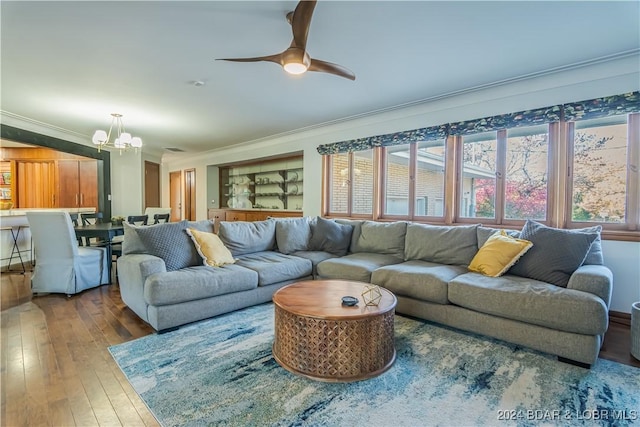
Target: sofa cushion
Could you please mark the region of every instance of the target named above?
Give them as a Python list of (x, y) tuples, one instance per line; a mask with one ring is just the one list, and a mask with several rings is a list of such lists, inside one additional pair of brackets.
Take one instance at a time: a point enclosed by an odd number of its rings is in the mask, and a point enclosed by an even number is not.
[(235, 256), (249, 253), (274, 250), (275, 244), (275, 229), (276, 221), (272, 220), (264, 220), (266, 221), (242, 222), (230, 222), (224, 221), (220, 222), (218, 234), (225, 245), (231, 252)]
[(304, 217), (302, 218), (280, 219), (276, 220), (275, 236), (278, 249), (281, 253), (288, 254), (298, 251), (303, 251), (308, 249), (311, 236), (311, 230), (308, 217)]
[(358, 243), (361, 232), (361, 227), (364, 221), (362, 220), (338, 219), (335, 220), (338, 224), (351, 225), (353, 228), (351, 239), (351, 243), (350, 243), (348, 252), (353, 253), (360, 252), (364, 252), (358, 248)]
[[(148, 253), (144, 244), (141, 240), (137, 232), (138, 229), (150, 227), (155, 225), (140, 226), (131, 224), (125, 222), (123, 223), (124, 233), (122, 244), (122, 255), (133, 254), (144, 254)], [(209, 220), (200, 220), (202, 221), (188, 222), (188, 227), (196, 229), (196, 230), (210, 233), (214, 231), (214, 222)]]
[(212, 297), (220, 295), (254, 289), (258, 286), (258, 274), (254, 271), (235, 265), (224, 265), (226, 266), (213, 268), (204, 266), (190, 267), (174, 271), (150, 275), (144, 283), (144, 297), (147, 304), (154, 305), (166, 305)]
[(312, 225), (312, 235), (309, 244), (309, 251), (321, 251), (331, 253), (340, 256), (346, 255), (350, 247), (354, 226), (349, 224), (341, 224), (335, 221), (325, 219), (321, 217), (317, 217), (315, 224)]
[(317, 265), (321, 262), (327, 259), (336, 258), (337, 256), (331, 253), (322, 251), (300, 251), (292, 253), (292, 255), (310, 260), (312, 264), (312, 273), (314, 277), (317, 276)]
[(448, 298), (451, 303), (479, 312), (563, 331), (588, 335), (604, 334), (608, 324), (607, 307), (602, 299), (591, 293), (558, 287), (544, 282), (512, 275), (507, 275), (496, 278), (489, 277), (476, 273), (467, 273), (450, 280), (448, 290)]
[(477, 225), (461, 226), (438, 226), (412, 223), (408, 225), (404, 256), (406, 260), (419, 260), (450, 265), (468, 265), (477, 251)]
[(531, 241), (533, 246), (508, 272), (512, 274), (554, 284), (565, 288), (571, 275), (585, 260), (592, 244), (600, 233), (551, 228), (531, 220), (527, 220), (520, 234), (520, 238)]
[[(481, 225), (476, 228), (477, 234), (477, 241), (478, 239), (477, 246), (479, 250), (486, 242), (489, 238), (497, 232), (503, 230), (502, 229), (487, 227)], [(520, 234), (520, 230), (515, 230), (507, 229), (503, 231), (505, 231), (507, 235), (512, 237), (519, 238)]]
[(387, 254), (369, 253), (354, 253), (343, 257), (330, 259), (320, 262), (317, 266), (317, 272), (319, 277), (323, 279), (338, 279), (370, 282), (372, 272), (377, 269), (386, 265), (402, 263), (403, 259)]
[(473, 258), (468, 268), (471, 271), (483, 274), (492, 277), (498, 277), (504, 274), (513, 265), (532, 247), (532, 243), (529, 241), (509, 236), (505, 230), (499, 230), (486, 241)]
[(187, 228), (186, 231), (191, 238), (198, 253), (203, 260), (203, 264), (213, 267), (219, 267), (228, 264), (233, 264), (235, 261), (231, 253), (224, 245), (219, 237), (213, 233), (199, 231), (193, 228)]
[(186, 231), (189, 222), (185, 220), (180, 222), (166, 223), (136, 229), (137, 234), (144, 245), (148, 253), (163, 259), (165, 263), (167, 271), (171, 271), (193, 266), (200, 265), (202, 261)]
[(407, 227), (407, 222), (399, 222), (383, 223), (371, 221), (364, 221), (361, 226), (360, 234), (357, 246), (359, 252), (365, 252), (391, 255), (402, 258), (404, 254), (405, 238)]
[(414, 260), (398, 264), (384, 266), (375, 270), (371, 276), (371, 283), (384, 287), (399, 296), (409, 297), (418, 300), (442, 304), (448, 304), (448, 282), (457, 276), (468, 272), (464, 266), (455, 266), (432, 263), (426, 261)]
[(311, 276), (312, 272), (312, 264), (310, 260), (273, 251), (265, 251), (242, 255), (237, 258), (236, 264), (252, 270), (258, 273), (258, 286), (265, 286), (285, 281)]

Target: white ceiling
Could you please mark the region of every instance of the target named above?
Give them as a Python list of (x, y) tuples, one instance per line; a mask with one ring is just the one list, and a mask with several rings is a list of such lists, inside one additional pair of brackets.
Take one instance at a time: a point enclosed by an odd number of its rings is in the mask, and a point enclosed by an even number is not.
[[(89, 140), (95, 129), (107, 129), (112, 111), (121, 113), (127, 131), (142, 138), (147, 148), (179, 147), (192, 153), (280, 134), (501, 82), (638, 52), (640, 45), (640, 1), (467, 1), (318, 1), (312, 21), (307, 47), (311, 57), (337, 63), (355, 71), (356, 81), (320, 73), (290, 76), (274, 63), (236, 63), (213, 60), (217, 58), (267, 55), (281, 52), (291, 43), (291, 30), (284, 15), (295, 8), (296, 1), (121, 1), (41, 2), (1, 1), (1, 107), (4, 115), (35, 121), (83, 135)], [(193, 81), (204, 81), (204, 86), (194, 86)]]

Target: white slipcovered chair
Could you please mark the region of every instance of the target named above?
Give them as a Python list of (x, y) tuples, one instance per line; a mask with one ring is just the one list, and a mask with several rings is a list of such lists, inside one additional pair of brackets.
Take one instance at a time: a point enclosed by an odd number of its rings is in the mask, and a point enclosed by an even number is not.
[(76, 238), (70, 215), (66, 212), (36, 211), (26, 213), (30, 227), (37, 256), (37, 262), (31, 280), (33, 293), (63, 293), (70, 295), (110, 282), (106, 247), (79, 247)]

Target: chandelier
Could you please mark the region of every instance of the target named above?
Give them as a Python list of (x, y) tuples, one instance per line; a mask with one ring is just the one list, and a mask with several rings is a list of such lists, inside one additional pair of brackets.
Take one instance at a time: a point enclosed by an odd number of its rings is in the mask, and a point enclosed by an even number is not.
[[(122, 114), (116, 113), (111, 113), (112, 119), (108, 133), (103, 130), (96, 130), (92, 138), (92, 142), (97, 146), (99, 152), (101, 151), (102, 147), (111, 146), (118, 149), (122, 155), (122, 151), (126, 151), (133, 148), (137, 154), (137, 149), (142, 147), (142, 140), (138, 137), (132, 137), (131, 134), (126, 132), (122, 123)], [(115, 139), (111, 143), (111, 136), (115, 125)]]

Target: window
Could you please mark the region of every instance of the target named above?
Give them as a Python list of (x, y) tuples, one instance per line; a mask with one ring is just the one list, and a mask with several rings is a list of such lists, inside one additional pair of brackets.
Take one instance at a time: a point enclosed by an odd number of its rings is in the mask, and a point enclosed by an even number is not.
[(541, 125), (489, 132), (462, 137), (462, 178), (460, 184), (459, 217), (464, 219), (469, 218), (491, 220), (485, 222), (504, 224), (519, 222), (529, 219), (547, 221), (548, 199), (547, 194), (548, 190), (549, 138), (548, 125)]
[(417, 142), (416, 158), (417, 162), (416, 167), (415, 192), (416, 203), (414, 212), (414, 216), (444, 217), (444, 209), (443, 202), (445, 191), (445, 139)]
[(442, 202), (444, 198), (445, 168), (445, 141), (443, 140), (423, 141), (417, 143), (386, 147), (384, 153), (384, 206), (383, 211), (385, 216), (401, 216), (406, 218), (423, 217), (443, 217), (444, 211)]
[(371, 216), (372, 212), (374, 194), (373, 181), (374, 183), (373, 150), (366, 151), (353, 152), (353, 166), (352, 170), (353, 182), (352, 192), (353, 196), (352, 201), (352, 213), (357, 215), (360, 214), (367, 214)]
[(638, 144), (638, 114), (632, 114), (579, 121), (569, 124), (569, 133), (572, 144), (570, 163), (570, 200), (568, 204), (570, 222), (578, 226), (582, 223), (600, 223), (611, 228), (619, 228), (619, 224), (625, 228), (636, 229), (638, 224)]
[(340, 214), (348, 216), (355, 215), (372, 215), (374, 191), (373, 184), (373, 150), (357, 152), (333, 154), (329, 156), (328, 167), (329, 184), (328, 207), (330, 214)]
[[(555, 227), (578, 228), (599, 224), (608, 232), (608, 238), (640, 240), (640, 115), (638, 111), (640, 92), (623, 94), (553, 106), (334, 143), (318, 147), (319, 153), (328, 155), (324, 165), (331, 164), (325, 196), (329, 198), (324, 213), (380, 219), (453, 223), (480, 223), (517, 228), (529, 218)], [(365, 151), (355, 151), (349, 154), (330, 154), (336, 151), (381, 146)]]
[(496, 218), (496, 181), (498, 141), (496, 132), (487, 132), (463, 137), (462, 158), (462, 170), (460, 186), (459, 214), (460, 218)]
[(349, 195), (351, 183), (349, 161), (349, 153), (334, 154), (330, 156), (330, 184), (329, 211), (333, 213), (349, 213)]
[(507, 130), (506, 158), (505, 167), (505, 203), (504, 218), (510, 220), (522, 220), (531, 219), (542, 221), (547, 220), (547, 193), (548, 171), (548, 126), (542, 126)]
[(409, 196), (411, 183), (410, 180), (410, 162), (411, 164), (410, 144), (405, 145), (385, 147), (385, 172), (384, 176), (385, 186), (385, 194), (384, 215), (409, 215)]

